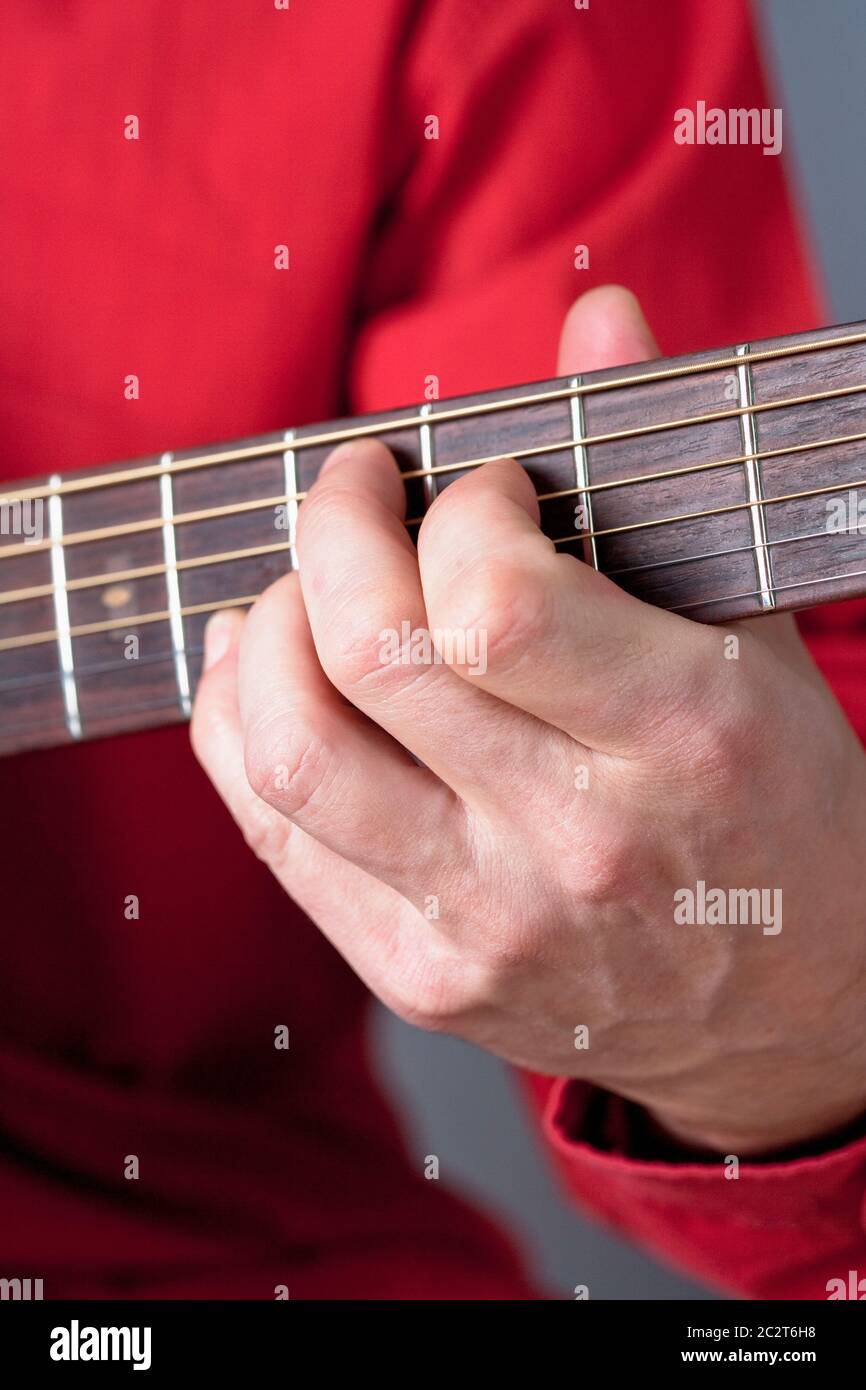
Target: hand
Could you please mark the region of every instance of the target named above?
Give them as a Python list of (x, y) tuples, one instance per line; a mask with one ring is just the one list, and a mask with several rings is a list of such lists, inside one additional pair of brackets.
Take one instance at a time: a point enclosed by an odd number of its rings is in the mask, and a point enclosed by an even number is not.
[[(795, 1143), (848, 1123), (866, 1106), (866, 915), (861, 884), (866, 833), (866, 758), (787, 617), (773, 616), (716, 630), (644, 605), (542, 536), (532, 484), (513, 460), (488, 464), (444, 489), (421, 526), (417, 556), (403, 526), (403, 486), (389, 451), (372, 439), (338, 447), (301, 509), (297, 542), (301, 569), (272, 586), (244, 620), (229, 611), (214, 618), (193, 723), (195, 751), (255, 851), (376, 994), (402, 1017), (425, 1028), (446, 1030), (541, 1073), (587, 1078), (644, 1105), (667, 1130), (689, 1143), (744, 1155)], [(576, 303), (562, 332), (561, 374), (650, 358), (657, 350), (631, 295), (603, 288)], [(764, 889), (759, 920), (727, 926), (679, 922), (702, 882), (710, 889)], [(389, 659), (382, 633), (409, 628), (464, 635), (467, 650), (424, 665)], [(725, 637), (739, 637), (739, 660), (725, 660)]]

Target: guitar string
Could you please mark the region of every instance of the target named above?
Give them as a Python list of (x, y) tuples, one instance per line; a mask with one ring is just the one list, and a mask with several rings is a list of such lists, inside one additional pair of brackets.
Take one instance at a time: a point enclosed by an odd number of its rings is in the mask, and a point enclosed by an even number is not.
[[(866, 390), (866, 382), (826, 392), (754, 405), (702, 416), (698, 416), (601, 435), (570, 439), (514, 451), (509, 455), (495, 454), (402, 472), (402, 481), (430, 478), (445, 473), (470, 470), (506, 457), (517, 460), (630, 438), (641, 437), (722, 419), (863, 394)], [(866, 436), (862, 433), (817, 442), (812, 445), (736, 456), (642, 476), (638, 475), (550, 494), (550, 498), (582, 492), (599, 491), (710, 470), (789, 453), (857, 441)], [(165, 520), (160, 516), (120, 525), (70, 533), (56, 541), (20, 542), (0, 548), (0, 560), (49, 550), (54, 543), (66, 547), (117, 538), (163, 528)], [(308, 492), (296, 492), (177, 514), (173, 518), (173, 525), (189, 524), (304, 500)], [(7, 494), (0, 501), (8, 505), (13, 498)]]
[[(125, 704), (120, 715), (106, 716), (96, 720), (96, 724), (110, 725), (122, 717), (124, 722), (119, 728), (102, 730), (102, 732), (129, 732), (128, 720), (142, 714), (148, 714), (165, 710), (175, 711), (181, 715), (176, 695), (172, 697), (160, 697), (148, 700)], [(5, 725), (0, 741), (8, 739), (20, 740), (27, 738), (30, 733), (37, 730), (52, 741), (46, 746), (59, 746), (68, 739), (68, 729), (63, 719), (53, 725), (43, 720)], [(166, 723), (180, 722), (190, 716), (182, 716), (180, 721), (162, 720), (150, 727), (164, 727)], [(84, 737), (95, 737), (92, 727)], [(6, 749), (7, 754), (19, 749)], [(0, 757), (4, 756), (4, 752), (0, 750)]]
[[(759, 461), (810, 452), (866, 440), (866, 430), (861, 432), (715, 460), (657, 472), (577, 486), (537, 495), (538, 502), (546, 502), (695, 474), (744, 464), (752, 460)], [(72, 591), (111, 585), (166, 574), (166, 564), (160, 563), (81, 577), (66, 581), (65, 590)], [(285, 542), (281, 541), (265, 545), (212, 553), (178, 561), (175, 567), (179, 570), (197, 569), (241, 559), (253, 558), (285, 550)], [(53, 582), (0, 592), (0, 605), (52, 596), (55, 589)], [(282, 495), (277, 497), (239, 505), (247, 510), (263, 510), (279, 505), (292, 498)], [(191, 517), (198, 519), (198, 514), (177, 514), (172, 521), (177, 524)], [(404, 522), (407, 527), (421, 525), (424, 517), (411, 517)], [(228, 506), (224, 513), (233, 516), (238, 509)], [(156, 529), (152, 523), (148, 523), (149, 529)]]
[[(796, 581), (774, 586), (775, 594), (847, 580), (866, 577), (866, 568), (812, 579)], [(654, 605), (668, 612), (682, 612), (690, 608), (704, 607), (720, 603), (760, 597), (762, 589), (755, 589), (674, 605)], [(0, 692), (31, 689), (40, 685), (55, 684), (56, 671), (33, 677), (21, 677), (0, 683)], [(129, 663), (113, 662), (76, 668), (76, 679), (83, 679), (89, 676), (108, 673), (127, 668)], [(124, 707), (124, 715), (148, 709), (165, 707), (179, 710), (176, 696), (168, 700)], [(173, 657), (169, 652), (141, 660), (143, 664), (164, 664), (173, 668)], [(214, 608), (238, 607), (255, 601), (256, 595), (245, 598), (218, 603)], [(187, 649), (190, 658), (203, 655), (203, 647), (195, 646)], [(788, 538), (787, 541), (798, 541), (812, 538), (805, 536)], [(22, 728), (31, 727), (18, 725), (11, 732), (19, 735)], [(743, 549), (752, 550), (759, 548), (752, 546)]]
[[(436, 424), (528, 406), (585, 396), (657, 382), (683, 380), (695, 375), (742, 365), (744, 357), (734, 354), (680, 367), (661, 368), (603, 381), (585, 382), (575, 387), (562, 387), (469, 406), (446, 408), (430, 416), (419, 414), (297, 437), (295, 449), (334, 445), (348, 440), (409, 429), (432, 423)], [(286, 439), (282, 436), (278, 440), (174, 460), (167, 467), (159, 463), (88, 476), (66, 479), (58, 486), (40, 485), (6, 495), (6, 501), (22, 501), (122, 484), (150, 478), (282, 453), (286, 450)], [(751, 352), (744, 359), (751, 365), (866, 343), (866, 330), (857, 333)]]
[[(795, 581), (773, 587), (774, 594), (801, 588), (817, 586), (838, 581), (866, 577), (866, 568), (812, 579)], [(761, 596), (764, 591), (760, 589), (724, 595), (701, 600), (690, 601), (684, 604), (665, 606), (665, 611), (674, 612), (682, 612), (688, 609)]]
[[(760, 548), (753, 543), (682, 556), (674, 556), (646, 563), (603, 570), (604, 575), (609, 578), (663, 568), (667, 568), (740, 554), (754, 554)], [(766, 547), (770, 548), (834, 536), (863, 534), (863, 524), (859, 523), (830, 532), (824, 530), (791, 536), (766, 539)], [(56, 681), (56, 672), (52, 671), (35, 675), (28, 673), (0, 681), (0, 694), (10, 691), (30, 689), (40, 686), (53, 685)], [(77, 680), (127, 669), (129, 663), (125, 660), (78, 664), (75, 668)], [(137, 666), (173, 662), (173, 654), (158, 653), (151, 656), (138, 656)], [(202, 647), (187, 645), (185, 649), (189, 659), (202, 654)], [(723, 599), (711, 598), (696, 601), (695, 606), (723, 601)], [(757, 590), (726, 598), (760, 596), (762, 591)], [(673, 605), (667, 611), (678, 611), (689, 605)], [(282, 542), (278, 548), (284, 555), (287, 549)], [(824, 582), (815, 579), (804, 584)]]
[[(722, 505), (696, 512), (638, 522), (616, 527), (575, 532), (559, 538), (550, 538), (554, 545), (570, 544), (579, 541), (622, 534), (640, 529), (669, 525), (679, 522), (693, 522), (700, 519), (750, 509), (757, 505), (761, 508), (772, 505), (845, 491), (855, 491), (866, 484), (866, 478), (762, 499), (757, 503), (750, 501)], [(71, 626), (67, 635), (72, 639), (131, 626), (141, 626), (170, 618), (171, 614), (166, 609)], [(186, 617), (233, 607), (250, 606), (261, 594), (254, 594), (179, 607), (180, 617)], [(48, 643), (58, 639), (57, 629), (22, 634), (15, 637), (0, 639), (0, 652)], [(756, 551), (764, 547), (753, 546)]]
[[(0, 695), (25, 691), (34, 688), (56, 684), (57, 671), (43, 671), (36, 673), (23, 673), (0, 681)], [(76, 679), (80, 680), (107, 675), (130, 669), (131, 663), (127, 658), (115, 658), (76, 665)], [(159, 665), (174, 665), (174, 653), (170, 650), (163, 650), (151, 654), (145, 653), (139, 655), (134, 664), (137, 669)], [(203, 647), (199, 645), (186, 646), (187, 657), (191, 659), (203, 655)]]
[(866, 523), (859, 521), (851, 526), (803, 533), (799, 535), (774, 538), (768, 537), (766, 541), (759, 544), (751, 543), (680, 556), (673, 556), (636, 564), (605, 569), (601, 572), (611, 579), (623, 575), (634, 574), (691, 563), (741, 554), (754, 553), (761, 550), (808, 540), (824, 539), (829, 536), (850, 535), (855, 533), (866, 536)]
[[(288, 553), (287, 543), (283, 540), (272, 544), (209, 554), (176, 561), (170, 568), (180, 571), (198, 569), (242, 559), (252, 559), (279, 552)], [(66, 581), (64, 587), (67, 592), (81, 591), (90, 588), (115, 585), (130, 581), (164, 575), (169, 567), (162, 563), (130, 569), (107, 572), (102, 575), (92, 575)], [(51, 582), (26, 588), (7, 591), (0, 595), (0, 606), (54, 595), (55, 587)]]

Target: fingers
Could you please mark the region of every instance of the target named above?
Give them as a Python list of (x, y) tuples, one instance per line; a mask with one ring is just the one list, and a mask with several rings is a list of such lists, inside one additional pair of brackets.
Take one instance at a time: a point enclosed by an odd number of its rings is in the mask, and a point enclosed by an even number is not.
[(642, 604), (572, 556), (558, 553), (538, 528), (515, 463), (490, 464), (452, 484), (440, 495), (421, 529), (418, 549), (424, 595), (432, 633), (463, 633), (463, 646), (451, 642), (450, 663), (466, 680), (563, 731), (591, 748), (625, 756), (642, 745), (655, 710), (661, 715), (670, 709), (670, 687), (698, 678), (703, 666), (704, 638), (695, 639), (685, 621)]
[(434, 863), (447, 862), (451, 874), (461, 873), (466, 867), (465, 814), (453, 792), (425, 768), (419, 767), (403, 749), (344, 700), (324, 676), (315, 651), (297, 576), (289, 574), (272, 586), (254, 606), (244, 624), (238, 672), (240, 717), (243, 732), (245, 772), (252, 789), (266, 803), (337, 854), (407, 895), (432, 875)]
[(238, 698), (239, 640), (244, 619), (237, 612), (219, 612), (207, 627), (207, 667), (198, 688), (191, 730), (195, 753), (254, 852), (267, 863), (285, 889), (314, 921), (370, 988), (404, 1015), (414, 1006), (413, 981), (435, 977), (436, 964), (450, 947), (423, 933), (418, 915), (401, 895), (326, 848), (262, 800), (250, 787), (244, 767), (244, 742)]
[[(561, 755), (565, 767), (565, 740), (550, 734), (534, 721), (457, 676), (431, 646), (416, 554), (403, 525), (403, 487), (394, 460), (380, 443), (360, 442), (337, 450), (301, 508), (297, 540), (303, 594), (319, 660), (330, 681), (344, 696), (419, 758), (466, 801), (477, 809), (503, 803), (507, 779), (530, 791), (538, 782), (537, 767)], [(508, 749), (507, 767), (503, 762), (502, 749)]]
[[(645, 744), (649, 726), (675, 709), (672, 689), (688, 700), (701, 683), (715, 645), (702, 628), (639, 602), (574, 557), (557, 550), (538, 528), (539, 507), (530, 481), (515, 463), (505, 460), (473, 471), (443, 490), (421, 527), (418, 548), (423, 590), (431, 631), (466, 635), (451, 664), (471, 683), (559, 728), (585, 744), (608, 753), (627, 755)], [(649, 355), (656, 349), (636, 301), (628, 292), (612, 287), (591, 292), (576, 304), (567, 318), (561, 345), (561, 371), (572, 372)], [(464, 656), (484, 648), (486, 660), (473, 666)]]
[(210, 619), (206, 631), (206, 668), (198, 688), (191, 727), (191, 740), (196, 756), (253, 850), (276, 868), (282, 859), (292, 827), (282, 816), (263, 802), (250, 787), (244, 768), (243, 738), (237, 694), (239, 641), (244, 619), (237, 610), (223, 610)]

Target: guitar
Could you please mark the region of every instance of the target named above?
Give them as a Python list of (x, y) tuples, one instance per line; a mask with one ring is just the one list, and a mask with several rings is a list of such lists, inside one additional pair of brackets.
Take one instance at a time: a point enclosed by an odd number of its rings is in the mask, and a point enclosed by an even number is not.
[(514, 456), (529, 473), (539, 495), (543, 528), (559, 548), (570, 549), (632, 594), (694, 620), (716, 623), (866, 594), (866, 325), (861, 323), (441, 401), (208, 447), (20, 482), (0, 497), (0, 755), (166, 724), (188, 718), (201, 670), (203, 629), (209, 615), (220, 607), (249, 606), (270, 583), (296, 564), (295, 535), (298, 507), (330, 449), (344, 439), (374, 434), (393, 450), (405, 478), (408, 525), (414, 534), (437, 493), (466, 471), (498, 457)]

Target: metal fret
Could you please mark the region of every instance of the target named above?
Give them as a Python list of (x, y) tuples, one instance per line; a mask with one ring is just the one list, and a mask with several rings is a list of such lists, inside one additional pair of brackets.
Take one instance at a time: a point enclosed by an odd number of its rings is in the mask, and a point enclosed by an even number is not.
[(184, 635), (183, 615), (178, 577), (171, 468), (174, 456), (168, 451), (161, 456), (160, 498), (167, 598), (167, 609), (169, 617), (178, 699), (183, 715), (188, 718), (191, 714), (190, 686)]
[[(63, 523), (62, 500), (58, 492), (51, 492), (48, 498), (48, 508), (50, 552), (56, 637), (60, 668), (66, 727), (71, 737), (78, 740), (83, 736), (79, 711), (66, 583), (65, 554), (63, 544)], [(53, 474), (49, 479), (49, 487), (60, 488), (61, 478), (59, 474)]]
[[(286, 513), (289, 555), (291, 569), (297, 572), (299, 567), (296, 546), (296, 534), (299, 505), (297, 499), (298, 485), (296, 451), (291, 447), (283, 451), (284, 480), (286, 496)], [(292, 445), (295, 439), (295, 430), (286, 430), (283, 437), (285, 443)]]
[[(584, 399), (581, 389), (583, 383), (581, 375), (569, 379), (569, 386), (573, 393), (570, 398), (570, 412), (576, 485), (579, 490), (578, 498), (585, 524), (581, 529), (590, 533), (594, 531), (591, 494), (585, 490), (589, 485), (588, 450), (584, 442), (586, 437)], [(599, 569), (595, 536), (590, 535), (583, 538), (583, 557), (585, 562)]]
[(747, 497), (752, 504), (749, 509), (761, 605), (765, 609), (776, 608), (770, 552), (768, 548), (762, 479), (758, 451), (757, 435), (752, 408), (755, 404), (751, 364), (748, 360), (749, 344), (736, 345), (735, 352), (740, 361), (737, 370), (739, 405), (745, 409), (739, 418), (742, 450), (746, 460), (744, 465)]
[(435, 466), (431, 425), (427, 422), (432, 414), (432, 404), (428, 402), (419, 408), (419, 415), (423, 418), (423, 422), (418, 426), (420, 447), (420, 456), (421, 466), (425, 474), (422, 483), (424, 502), (424, 508), (426, 512), (438, 496), (438, 477), (432, 471)]

